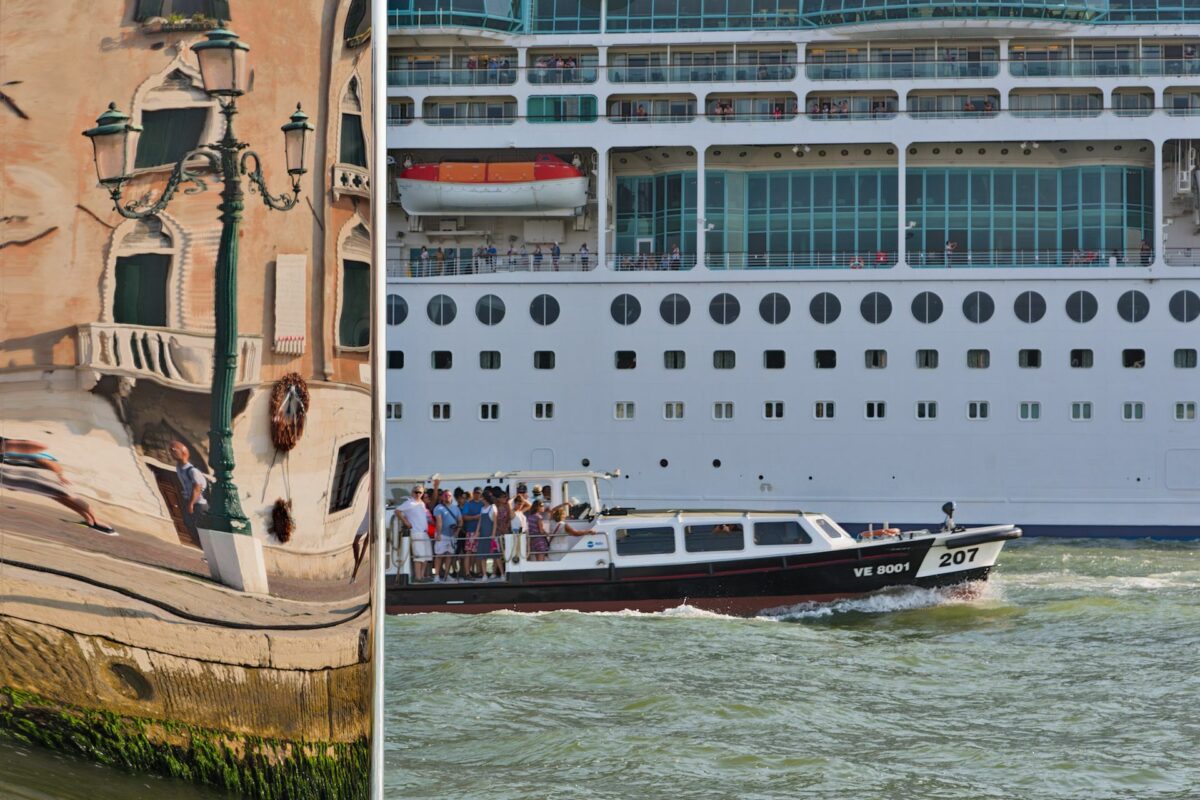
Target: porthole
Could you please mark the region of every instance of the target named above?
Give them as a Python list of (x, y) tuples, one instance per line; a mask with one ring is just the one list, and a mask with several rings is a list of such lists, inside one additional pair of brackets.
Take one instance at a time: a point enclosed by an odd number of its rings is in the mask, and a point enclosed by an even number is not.
[(722, 463), (720, 459), (714, 459), (712, 462), (712, 466), (715, 468), (720, 468)]
[(1117, 307), (1119, 315), (1127, 322), (1134, 323), (1142, 321), (1149, 314), (1149, 301), (1145, 294), (1137, 290), (1130, 290), (1121, 295), (1118, 301)]
[(821, 324), (829, 324), (835, 321), (840, 315), (841, 308), (839, 299), (833, 294), (828, 292), (822, 292), (814, 296), (810, 304), (810, 314), (815, 321)]
[(994, 302), (990, 295), (981, 291), (973, 291), (963, 301), (962, 308), (964, 316), (973, 323), (980, 324), (987, 322), (994, 315)]
[(664, 468), (668, 467), (669, 463), (667, 459), (663, 458), (665, 459), (660, 459), (659, 464), (660, 467)]
[(690, 303), (682, 294), (674, 293), (664, 298), (660, 305), (660, 314), (663, 320), (671, 325), (680, 325), (690, 317)]
[(1169, 302), (1169, 309), (1173, 318), (1179, 322), (1188, 323), (1195, 321), (1200, 314), (1200, 296), (1190, 290), (1182, 290), (1174, 294)]
[(581, 461), (581, 465), (585, 468), (586, 468), (590, 467), (591, 463), (589, 458), (583, 458)]
[(558, 301), (552, 296), (547, 294), (541, 294), (534, 298), (530, 306), (530, 316), (537, 324), (545, 326), (551, 325), (559, 318), (560, 308)]
[(630, 325), (637, 321), (641, 313), (640, 303), (635, 296), (628, 294), (621, 294), (614, 299), (610, 307), (611, 316), (619, 325)]
[(734, 322), (740, 314), (740, 303), (732, 294), (726, 293), (717, 294), (710, 302), (709, 312), (712, 319), (719, 324), (724, 325)]
[(889, 318), (892, 312), (892, 305), (890, 299), (884, 294), (880, 292), (871, 292), (864, 297), (860, 304), (860, 312), (864, 320), (873, 324), (881, 324)]
[(1044, 317), (1046, 310), (1046, 303), (1044, 297), (1036, 291), (1027, 291), (1020, 294), (1014, 302), (1014, 312), (1020, 321), (1031, 324), (1039, 321)]
[(925, 291), (913, 298), (911, 309), (914, 317), (918, 322), (929, 324), (937, 321), (942, 315), (944, 308), (943, 301), (935, 292)]
[(780, 293), (770, 293), (762, 298), (759, 307), (760, 315), (764, 321), (770, 324), (781, 324), (790, 316), (790, 302), (786, 296)]
[(1096, 297), (1088, 291), (1081, 290), (1073, 293), (1068, 297), (1066, 304), (1066, 312), (1069, 318), (1078, 323), (1086, 323), (1091, 321), (1096, 315), (1098, 311), (1098, 303)]
[(406, 320), (408, 313), (408, 306), (406, 301), (400, 295), (390, 294), (387, 297), (387, 305), (386, 310), (387, 324), (392, 326), (401, 324)]
[(475, 312), (477, 317), (482, 324), (490, 326), (495, 325), (502, 321), (505, 315), (505, 304), (498, 296), (489, 294), (482, 297), (477, 301)]
[(450, 324), (456, 317), (457, 310), (455, 302), (449, 297), (443, 294), (439, 294), (431, 298), (427, 306), (427, 313), (430, 321), (437, 325), (442, 326)]

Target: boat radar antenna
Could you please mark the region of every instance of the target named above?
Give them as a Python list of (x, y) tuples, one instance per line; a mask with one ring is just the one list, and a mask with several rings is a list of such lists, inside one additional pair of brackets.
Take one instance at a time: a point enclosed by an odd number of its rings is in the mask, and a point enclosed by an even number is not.
[(946, 515), (946, 519), (943, 525), (943, 531), (952, 531), (955, 529), (954, 514), (956, 510), (956, 505), (954, 501), (947, 501), (942, 507), (942, 512)]

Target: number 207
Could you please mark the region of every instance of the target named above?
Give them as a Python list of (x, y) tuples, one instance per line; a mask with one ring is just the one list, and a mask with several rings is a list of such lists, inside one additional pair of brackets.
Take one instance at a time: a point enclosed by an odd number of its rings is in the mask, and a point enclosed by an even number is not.
[(961, 565), (965, 563), (973, 563), (980, 549), (976, 547), (951, 552), (947, 552), (940, 555), (939, 568), (955, 565)]

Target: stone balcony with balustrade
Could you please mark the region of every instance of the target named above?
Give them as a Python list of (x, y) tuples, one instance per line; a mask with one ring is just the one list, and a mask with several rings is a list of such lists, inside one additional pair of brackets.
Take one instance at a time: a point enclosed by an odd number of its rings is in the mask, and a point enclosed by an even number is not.
[[(167, 387), (192, 392), (210, 392), (212, 380), (215, 338), (211, 335), (169, 328), (115, 323), (90, 323), (77, 327), (78, 368), (105, 375), (150, 380)], [(262, 354), (262, 337), (253, 335), (238, 336), (235, 388), (239, 390), (256, 387), (260, 381)]]

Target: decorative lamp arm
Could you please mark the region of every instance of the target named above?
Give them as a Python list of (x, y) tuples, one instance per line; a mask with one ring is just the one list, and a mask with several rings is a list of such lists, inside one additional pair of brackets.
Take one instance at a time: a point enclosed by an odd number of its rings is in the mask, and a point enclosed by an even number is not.
[(187, 167), (188, 162), (196, 158), (206, 159), (214, 172), (220, 175), (221, 167), (219, 156), (208, 148), (200, 148), (188, 152), (176, 163), (159, 199), (153, 203), (149, 203), (148, 196), (122, 204), (121, 200), (123, 180), (116, 183), (109, 191), (116, 211), (122, 216), (129, 219), (142, 219), (157, 215), (166, 208), (183, 183), (191, 183), (191, 187), (183, 189), (183, 194), (195, 194), (207, 190), (207, 184), (197, 173)]
[[(253, 151), (248, 151), (242, 154), (240, 165), (240, 172), (248, 177), (251, 183), (251, 191), (257, 191), (266, 206), (274, 210), (287, 211), (298, 205), (300, 194), (300, 175), (292, 175), (292, 194), (272, 195), (269, 191), (263, 174), (259, 156)], [(253, 170), (248, 169), (248, 163), (253, 160)]]

